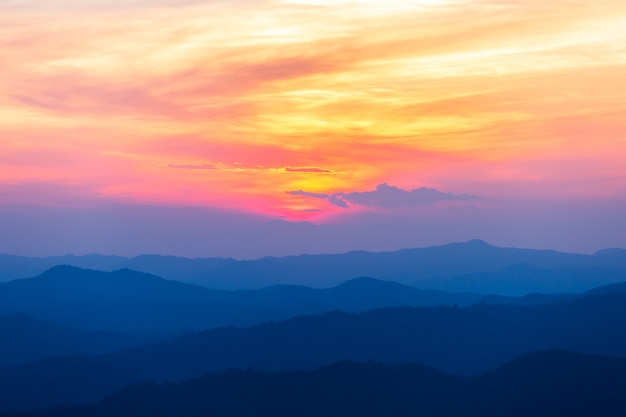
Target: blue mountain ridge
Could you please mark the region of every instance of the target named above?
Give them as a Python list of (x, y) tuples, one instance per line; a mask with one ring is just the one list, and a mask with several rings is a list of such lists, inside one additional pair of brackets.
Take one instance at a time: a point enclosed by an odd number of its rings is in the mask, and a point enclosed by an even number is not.
[[(492, 274), (507, 268), (523, 265), (544, 270), (557, 270), (556, 275), (563, 275), (559, 269), (585, 268), (594, 275), (571, 290), (581, 291), (622, 279), (614, 276), (626, 271), (626, 249), (608, 249), (592, 255), (564, 253), (555, 251), (496, 247), (479, 240), (438, 246), (376, 253), (361, 251), (332, 255), (312, 255), (269, 257), (248, 261), (218, 258), (203, 258), (191, 259), (167, 256), (147, 255), (131, 258), (98, 255), (34, 258), (0, 255), (0, 281), (31, 277), (61, 263), (91, 269), (110, 271), (127, 268), (164, 277), (216, 289), (256, 289), (277, 284), (305, 285), (316, 288), (332, 287), (355, 277), (366, 276), (427, 288), (461, 292), (466, 290), (450, 286), (448, 278), (461, 275), (482, 274)], [(527, 292), (562, 292), (570, 290), (561, 281), (560, 285), (543, 286), (539, 283), (526, 288), (495, 286), (502, 291), (501, 295), (522, 295)], [(480, 293), (494, 292), (491, 287)]]

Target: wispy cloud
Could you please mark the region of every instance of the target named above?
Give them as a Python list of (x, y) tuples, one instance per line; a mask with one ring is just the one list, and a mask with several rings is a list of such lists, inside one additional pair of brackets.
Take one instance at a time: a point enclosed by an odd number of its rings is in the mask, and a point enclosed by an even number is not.
[(168, 168), (192, 170), (208, 170), (231, 171), (254, 171), (256, 172), (265, 171), (295, 173), (308, 174), (332, 174), (337, 172), (315, 167), (277, 167), (258, 165), (251, 165), (240, 162), (233, 162), (229, 164), (220, 163), (218, 164), (209, 163), (191, 164), (168, 164)]
[(319, 168), (315, 167), (299, 167), (293, 168), (289, 167), (285, 167), (284, 169), (286, 172), (290, 172), (311, 173), (332, 173), (332, 171)]
[(190, 164), (170, 164), (169, 167), (172, 168), (179, 169), (200, 170), (215, 170), (218, 168), (213, 164), (200, 164), (196, 165)]
[(290, 195), (297, 196), (301, 196), (314, 198), (325, 199), (329, 197), (329, 195), (328, 194), (318, 193), (306, 192), (302, 190), (299, 190), (295, 191), (287, 191), (286, 193)]
[[(625, 188), (623, 96), (619, 89), (626, 60), (626, 3), (620, 0), (599, 0), (594, 2), (461, 0), (457, 1), (336, 1), (228, 0), (206, 1), (142, 0), (137, 2), (64, 0), (52, 3), (30, 0), (0, 2), (0, 65), (5, 83), (0, 83), (0, 156), (0, 183), (19, 183), (26, 178), (37, 182), (91, 184), (87, 174), (97, 168), (98, 177), (109, 177), (108, 190), (120, 190), (149, 202), (177, 202), (273, 212), (317, 210), (322, 198), (295, 203), (283, 190), (314, 190), (335, 207), (395, 204), (408, 206), (466, 197), (420, 189), (406, 191), (389, 187), (367, 192), (335, 193), (339, 190), (365, 190), (386, 182), (410, 189), (418, 184), (412, 177), (444, 189), (463, 189), (478, 195), (519, 197), (539, 199), (574, 194), (621, 198)], [(47, 160), (32, 150), (57, 155)], [(57, 160), (75, 161), (64, 168)], [(584, 170), (576, 168), (581, 160), (587, 161)]]

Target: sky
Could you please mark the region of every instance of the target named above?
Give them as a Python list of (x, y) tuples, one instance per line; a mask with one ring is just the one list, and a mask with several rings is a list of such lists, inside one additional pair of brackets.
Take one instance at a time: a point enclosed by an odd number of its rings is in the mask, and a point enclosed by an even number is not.
[(624, 0), (573, 1), (415, 0), (138, 0), (0, 0), (0, 252), (32, 256), (96, 253), (135, 255), (143, 253), (250, 258), (271, 255), (393, 249), (433, 245), (479, 238), (500, 246), (543, 248), (589, 253), (608, 247), (626, 247), (626, 7)]

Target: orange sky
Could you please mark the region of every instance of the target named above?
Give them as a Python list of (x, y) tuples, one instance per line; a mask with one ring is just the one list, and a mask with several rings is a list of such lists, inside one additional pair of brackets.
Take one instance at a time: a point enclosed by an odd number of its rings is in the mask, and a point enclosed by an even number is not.
[[(622, 199), (626, 198), (626, 3), (622, 0), (577, 1), (399, 0), (226, 0), (204, 1), (144, 0), (127, 3), (119, 0), (8, 1), (0, 2), (0, 182), (13, 191), (0, 197), (0, 203), (48, 205), (85, 204), (106, 200), (210, 207), (321, 221), (359, 206), (340, 207), (326, 200), (288, 191), (325, 194), (371, 191), (384, 182), (407, 190), (423, 187), (486, 198), (556, 199), (567, 198)], [(47, 186), (64, 192), (41, 193)]]

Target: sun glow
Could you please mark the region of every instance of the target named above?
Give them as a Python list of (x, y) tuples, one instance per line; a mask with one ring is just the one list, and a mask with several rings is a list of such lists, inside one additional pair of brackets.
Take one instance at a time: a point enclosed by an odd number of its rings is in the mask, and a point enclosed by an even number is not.
[[(451, 191), (481, 194), (515, 193), (505, 184), (514, 177), (550, 185), (536, 195), (557, 193), (565, 177), (587, 184), (591, 177), (606, 198), (613, 198), (625, 188), (622, 159), (626, 156), (624, 106), (618, 86), (624, 83), (623, 67), (626, 63), (626, 5), (612, 0), (590, 4), (470, 1), (249, 0), (205, 3), (147, 0), (137, 7), (114, 1), (45, 3), (34, 1), (0, 5), (0, 61), (5, 82), (0, 84), (0, 179), (6, 183), (73, 183), (100, 196), (182, 204), (195, 204), (313, 219), (341, 210), (326, 201), (285, 194), (295, 190), (326, 194), (340, 191), (365, 190), (390, 180), (409, 188), (432, 184)], [(584, 173), (575, 168), (581, 154), (600, 162), (586, 165)], [(533, 176), (521, 175), (531, 165)]]

